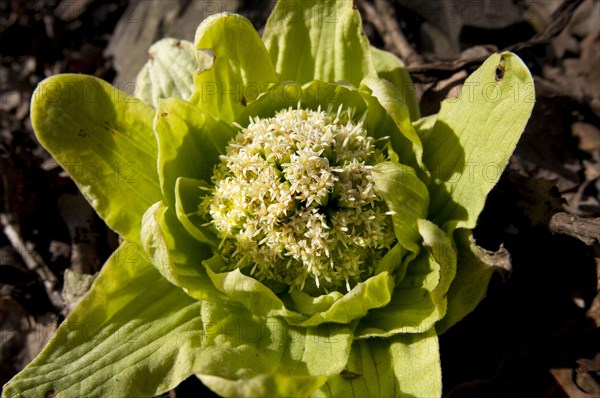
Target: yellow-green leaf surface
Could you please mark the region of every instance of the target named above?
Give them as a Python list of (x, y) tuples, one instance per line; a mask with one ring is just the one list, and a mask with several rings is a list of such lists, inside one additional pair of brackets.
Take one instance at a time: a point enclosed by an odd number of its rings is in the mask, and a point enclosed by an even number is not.
[(293, 81), (303, 84), (315, 80), (321, 80), (327, 82), (348, 81), (357, 88), (363, 78), (378, 76), (371, 58), (369, 42), (362, 29), (362, 22), (359, 12), (355, 9), (352, 1), (343, 1), (327, 0), (323, 1), (281, 0), (277, 4), (268, 21), (263, 35), (263, 39), (281, 81)]
[(367, 339), (374, 337), (389, 337), (401, 333), (420, 333), (432, 327), (435, 322), (440, 319), (433, 296), (433, 292), (440, 282), (440, 265), (435, 263), (426, 251), (422, 251), (409, 265), (404, 277), (394, 290), (391, 301), (387, 306), (371, 311), (359, 324), (356, 331), (356, 338)]
[(191, 178), (179, 177), (176, 181), (175, 189), (176, 193), (175, 213), (183, 228), (195, 239), (201, 243), (208, 244), (215, 248), (219, 246), (219, 241), (216, 235), (216, 232), (210, 223), (210, 219), (199, 211), (199, 199), (207, 194), (206, 188), (208, 184), (204, 181)]
[[(271, 87), (237, 116), (236, 123), (243, 126), (247, 125), (250, 117), (271, 117), (278, 111), (285, 108), (301, 106), (311, 109), (316, 109), (336, 111), (340, 104), (344, 109), (349, 108), (355, 110), (355, 118), (359, 118), (366, 112), (365, 126), (369, 129), (371, 123), (384, 123), (383, 119), (378, 121), (368, 118), (380, 116), (384, 110), (374, 110), (367, 112), (367, 106), (360, 92), (354, 89), (332, 83), (328, 83), (320, 81), (312, 81), (302, 85), (296, 82), (284, 82)], [(389, 120), (393, 127), (393, 121)], [(373, 129), (373, 132), (381, 133)]]
[(445, 234), (444, 231), (428, 220), (418, 220), (419, 232), (423, 239), (423, 245), (429, 253), (431, 261), (435, 262), (439, 266), (440, 272), (440, 279), (438, 284), (433, 291), (433, 300), (436, 306), (436, 310), (438, 319), (445, 316), (447, 309), (447, 294), (453, 280), (455, 278), (457, 265), (457, 254), (452, 239)]
[(316, 313), (308, 319), (300, 324), (302, 326), (309, 326), (318, 325), (329, 322), (333, 322), (341, 324), (348, 324), (355, 320), (363, 317), (370, 311), (374, 309), (383, 307), (389, 303), (391, 298), (394, 285), (394, 278), (385, 271), (357, 285), (350, 291), (337, 301), (333, 302), (327, 310)]
[(400, 334), (388, 339), (377, 339), (359, 340), (354, 342), (348, 363), (343, 372), (329, 379), (326, 384), (312, 397), (344, 398), (361, 397), (433, 398), (441, 396), (441, 371), (437, 336), (433, 329), (420, 334)]
[[(408, 131), (414, 132), (406, 111), (398, 110), (398, 115), (403, 114), (404, 118), (392, 118), (376, 97), (373, 96), (370, 89), (362, 86), (360, 90), (342, 85), (320, 81), (312, 81), (302, 85), (295, 82), (286, 82), (278, 84), (270, 88), (255, 101), (247, 106), (245, 110), (237, 117), (236, 122), (242, 126), (247, 125), (250, 117), (270, 117), (276, 112), (284, 108), (300, 106), (315, 110), (320, 109), (326, 111), (335, 112), (341, 105), (343, 109), (352, 109), (354, 113), (354, 118), (357, 122), (363, 118), (364, 125), (369, 135), (377, 140), (379, 146), (383, 147), (385, 142), (389, 140), (402, 155), (402, 162), (410, 164), (417, 164), (417, 157), (411, 150), (413, 144), (401, 130), (395, 120), (405, 120), (408, 125)], [(375, 78), (373, 80), (385, 85), (388, 82)], [(403, 108), (402, 104), (398, 104), (392, 108)], [(419, 142), (419, 138), (413, 135), (414, 141)], [(392, 86), (391, 90), (395, 90)]]
[(33, 127), (40, 142), (70, 175), (86, 198), (111, 228), (132, 242), (138, 242), (142, 216), (148, 207), (161, 198), (156, 169), (157, 147), (152, 128), (153, 110), (136, 98), (127, 95), (102, 80), (89, 76), (67, 74), (51, 77), (40, 83), (33, 96), (31, 115)]
[(395, 233), (399, 243), (408, 250), (418, 254), (420, 237), (416, 220), (426, 217), (429, 203), (429, 195), (426, 187), (410, 167), (388, 161), (380, 163), (375, 166), (372, 174), (377, 194), (385, 201), (392, 214), (392, 219)]
[(518, 56), (512, 53), (505, 52), (490, 56), (466, 81), (458, 98), (444, 101), (433, 128), (424, 140), (425, 153), (424, 160), (432, 175), (430, 216), (435, 223), (450, 232), (455, 228), (473, 228), (485, 202), (486, 196), (499, 179), (528, 121), (534, 104), (534, 86), (530, 72)]
[(423, 141), (427, 140), (435, 124), (437, 118), (437, 114), (433, 114), (419, 119), (413, 122), (412, 124), (417, 134), (421, 139)]
[(243, 108), (254, 100), (271, 85), (278, 82), (276, 74), (268, 53), (257, 32), (246, 18), (239, 15), (223, 13), (210, 16), (201, 23), (196, 33), (195, 40), (195, 45), (198, 52), (198, 62), (205, 69), (200, 69), (195, 75), (195, 92), (189, 100), (203, 110), (210, 113), (214, 116), (227, 122), (233, 121)]
[(160, 99), (172, 97), (187, 99), (192, 94), (194, 87), (193, 76), (198, 67), (196, 60), (196, 50), (194, 44), (188, 41), (171, 38), (165, 38), (153, 44), (148, 51), (149, 59), (136, 78), (137, 91), (135, 95), (147, 104), (156, 108)]
[(417, 121), (420, 117), (420, 111), (418, 102), (416, 96), (416, 91), (409, 74), (405, 67), (404, 63), (396, 56), (390, 52), (379, 49), (375, 47), (371, 47), (371, 51), (372, 57), (378, 76), (389, 81), (399, 90), (404, 101), (409, 109), (411, 121)]
[(410, 118), (409, 109), (403, 97), (403, 93), (387, 80), (376, 78), (365, 78), (361, 84), (361, 88), (368, 90), (372, 96), (377, 100), (394, 122), (399, 130), (400, 134), (394, 134), (388, 133), (395, 152), (399, 157), (401, 163), (410, 165), (418, 169), (422, 168), (423, 144), (415, 131)]
[(233, 303), (204, 303), (202, 309), (204, 336), (202, 347), (204, 358), (197, 373), (203, 382), (223, 396), (267, 397), (286, 397), (307, 396), (319, 388), (329, 377), (342, 371), (347, 361), (352, 340), (352, 331), (350, 326), (329, 324), (306, 328), (289, 326), (284, 319), (277, 317), (260, 317)]
[(371, 311), (359, 324), (355, 334), (357, 338), (389, 337), (399, 333), (421, 333), (432, 328), (434, 324), (446, 315), (447, 307), (447, 294), (456, 272), (456, 251), (450, 238), (440, 229), (429, 221), (420, 219), (417, 223), (418, 232), (422, 240), (422, 244), (425, 249), (409, 264), (404, 277), (398, 284), (394, 292), (390, 304), (382, 308)]
[(202, 266), (202, 262), (212, 256), (212, 248), (209, 244), (200, 242), (192, 238), (181, 225), (173, 211), (165, 206), (163, 202), (157, 202), (144, 214), (141, 233), (141, 239), (143, 248), (151, 259), (152, 263), (168, 281), (181, 288), (192, 297), (199, 300), (212, 299), (218, 299), (220, 295), (211, 282)]
[(187, 101), (176, 98), (170, 98), (159, 102), (154, 123), (155, 131), (159, 149), (158, 156), (158, 172), (161, 188), (167, 205), (174, 208), (176, 199), (176, 182), (178, 178), (183, 177), (192, 178), (209, 182), (215, 165), (219, 162), (219, 155), (224, 154), (227, 142), (237, 134), (234, 127), (214, 117), (209, 113), (201, 111)]
[(218, 254), (203, 263), (207, 273), (217, 289), (228, 296), (228, 300), (235, 302), (244, 307), (253, 314), (268, 317), (278, 316), (285, 318), (286, 322), (292, 325), (304, 327), (311, 327), (332, 322), (339, 324), (348, 324), (362, 317), (371, 310), (382, 307), (389, 303), (393, 288), (393, 279), (388, 273), (384, 272), (356, 285), (347, 294), (331, 294), (315, 297), (309, 296), (301, 292), (296, 292), (284, 301), (265, 285), (257, 280), (244, 274), (238, 269), (227, 272), (221, 272), (228, 267), (225, 260)]
[(201, 359), (202, 323), (200, 317), (201, 303), (192, 299), (162, 277), (135, 243), (125, 241), (106, 263), (92, 289), (60, 327), (56, 334), (38, 357), (21, 372), (4, 386), (3, 398), (27, 397), (32, 398), (45, 398), (51, 396), (58, 398), (105, 397), (120, 398), (153, 396), (173, 388), (192, 373)]
[[(456, 276), (452, 282), (448, 294), (448, 304), (446, 316), (436, 325), (436, 329), (439, 334), (443, 333), (475, 309), (476, 307), (486, 295), (489, 282), (495, 271), (506, 271), (506, 269), (501, 269), (487, 259), (483, 249), (477, 246), (471, 239), (472, 234), (470, 230), (464, 229), (459, 229), (454, 234), (459, 255)], [(509, 257), (505, 261), (510, 261)]]

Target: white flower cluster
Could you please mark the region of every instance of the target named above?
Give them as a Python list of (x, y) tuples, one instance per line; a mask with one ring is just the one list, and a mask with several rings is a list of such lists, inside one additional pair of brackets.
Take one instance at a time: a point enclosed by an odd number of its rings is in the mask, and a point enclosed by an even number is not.
[(372, 165), (383, 158), (382, 152), (374, 147), (372, 138), (367, 136), (362, 120), (353, 123), (351, 110), (343, 111), (341, 107), (334, 113), (302, 109), (283, 109), (270, 118), (253, 118), (228, 146), (213, 176), (215, 187), (204, 203), (221, 240), (221, 252), (231, 266), (245, 270), (258, 279), (285, 283), (301, 290), (310, 285), (312, 289), (336, 289), (343, 285), (349, 290), (353, 284), (372, 274), (374, 262), (384, 254), (394, 242), (393, 226), (384, 202), (378, 197), (371, 175)]

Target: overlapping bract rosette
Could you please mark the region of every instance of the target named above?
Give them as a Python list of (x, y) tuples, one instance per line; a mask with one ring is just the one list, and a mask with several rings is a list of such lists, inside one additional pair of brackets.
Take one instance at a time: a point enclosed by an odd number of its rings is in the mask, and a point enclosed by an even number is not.
[[(169, 390), (194, 373), (209, 387), (223, 396), (441, 396), (441, 378), (437, 336), (470, 312), (483, 297), (494, 267), (482, 261), (470, 237), (487, 195), (500, 176), (526, 124), (533, 105), (533, 83), (525, 64), (513, 53), (494, 54), (465, 81), (469, 92), (443, 103), (439, 114), (421, 119), (410, 79), (401, 61), (392, 54), (371, 47), (362, 29), (360, 15), (349, 1), (312, 2), (279, 0), (261, 39), (248, 20), (236, 14), (212, 15), (199, 26), (194, 43), (164, 38), (150, 49), (152, 57), (139, 75), (137, 98), (124, 94), (101, 80), (83, 75), (58, 75), (41, 82), (32, 99), (32, 121), (39, 140), (61, 165), (95, 165), (102, 173), (72, 175), (79, 188), (105, 222), (125, 240), (104, 266), (91, 291), (66, 320), (41, 354), (5, 386), (3, 396), (44, 396), (52, 391), (58, 397), (101, 396), (151, 396)], [(370, 266), (349, 282), (311, 289), (258, 277), (248, 268), (235, 267), (231, 253), (224, 251), (223, 235), (203, 206), (218, 182), (214, 174), (236, 136), (255, 121), (274, 117), (278, 112), (295, 109), (328, 114), (348, 110), (347, 122), (362, 126), (379, 157), (369, 177), (393, 229), (392, 242), (376, 257), (359, 257)], [(295, 198), (303, 209), (342, 207), (327, 195), (312, 204)], [(344, 270), (339, 256), (332, 268)], [(284, 249), (278, 258), (293, 258)], [(307, 265), (298, 259), (292, 266)]]

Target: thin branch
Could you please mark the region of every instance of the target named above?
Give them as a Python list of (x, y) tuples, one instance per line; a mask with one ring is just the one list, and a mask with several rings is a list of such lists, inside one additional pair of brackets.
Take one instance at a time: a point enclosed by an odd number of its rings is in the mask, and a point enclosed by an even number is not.
[(64, 301), (56, 289), (59, 281), (55, 274), (49, 268), (38, 253), (27, 247), (24, 241), (18, 232), (18, 228), (14, 222), (15, 216), (9, 213), (0, 213), (0, 222), (5, 235), (17, 253), (19, 253), (28, 269), (37, 273), (42, 280), (49, 299), (55, 307), (62, 310), (64, 307)]
[(568, 24), (572, 17), (575, 11), (584, 0), (564, 0), (560, 7), (554, 11), (550, 17), (550, 22), (543, 31), (537, 34), (529, 40), (507, 47), (504, 51), (517, 51), (540, 44), (545, 44), (555, 37), (559, 35)]
[[(570, 21), (576, 9), (584, 0), (565, 0), (562, 4), (551, 16), (551, 23), (541, 32), (525, 42), (520, 42), (506, 48), (501, 51), (517, 51), (537, 45), (548, 43), (553, 38), (560, 34)], [(473, 66), (478, 67), (487, 57), (488, 55), (469, 59), (461, 59), (454, 61), (443, 62), (425, 63), (414, 65), (408, 65), (407, 69), (415, 81), (420, 82), (431, 82), (432, 80), (448, 78), (460, 70)]]
[(388, 1), (382, 0), (377, 0), (372, 4), (365, 0), (360, 0), (356, 3), (361, 8), (366, 19), (371, 22), (382, 38), (385, 44), (386, 49), (398, 55), (408, 65), (417, 65), (423, 63), (423, 59), (412, 47), (403, 34), (397, 20), (395, 9)]
[(552, 233), (566, 234), (578, 239), (589, 246), (600, 243), (600, 218), (583, 218), (570, 213), (560, 212), (553, 215), (549, 224), (549, 228)]

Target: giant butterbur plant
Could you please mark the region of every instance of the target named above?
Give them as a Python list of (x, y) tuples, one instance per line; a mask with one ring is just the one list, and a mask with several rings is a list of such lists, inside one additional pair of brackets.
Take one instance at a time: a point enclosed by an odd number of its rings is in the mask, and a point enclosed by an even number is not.
[(32, 101), (32, 122), (39, 140), (62, 166), (94, 164), (100, 173), (72, 175), (79, 188), (106, 223), (124, 239), (120, 247), (106, 263), (88, 295), (67, 318), (42, 353), (4, 387), (3, 397), (112, 397), (151, 396), (170, 389), (192, 374), (223, 396), (397, 396), (432, 397), (442, 395), (438, 337), (475, 307), (484, 295), (493, 267), (481, 260), (471, 235), (487, 196), (507, 164), (532, 110), (533, 83), (525, 64), (513, 53), (494, 54), (467, 79), (461, 96), (444, 102), (438, 115), (420, 119), (410, 79), (401, 61), (391, 54), (371, 47), (362, 30), (360, 16), (349, 1), (312, 2), (279, 0), (261, 39), (248, 20), (235, 14), (216, 14), (199, 25), (194, 44), (166, 38), (151, 47), (151, 59), (139, 75), (136, 99), (91, 76), (59, 74), (39, 84)]

